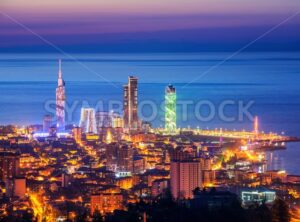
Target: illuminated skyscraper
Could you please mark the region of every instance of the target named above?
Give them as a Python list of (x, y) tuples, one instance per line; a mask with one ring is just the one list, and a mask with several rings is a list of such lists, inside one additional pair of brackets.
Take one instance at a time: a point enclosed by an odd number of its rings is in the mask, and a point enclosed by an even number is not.
[(61, 60), (59, 60), (59, 64), (58, 81), (58, 85), (56, 89), (56, 115), (57, 127), (58, 131), (64, 131), (65, 129), (65, 83), (63, 79), (62, 79)]
[(137, 96), (137, 78), (132, 76), (129, 76), (127, 85), (124, 85), (124, 99), (123, 103), (124, 119), (124, 127), (129, 129), (133, 129), (134, 130), (138, 128), (138, 116), (137, 111), (138, 111), (137, 107), (138, 103)]
[(165, 130), (169, 133), (174, 133), (176, 130), (176, 92), (175, 88), (171, 85), (170, 85), (166, 87), (165, 94)]
[(92, 108), (82, 108), (81, 110), (81, 114), (79, 126), (81, 127), (83, 132), (86, 133), (97, 133), (96, 121), (95, 114), (95, 110)]

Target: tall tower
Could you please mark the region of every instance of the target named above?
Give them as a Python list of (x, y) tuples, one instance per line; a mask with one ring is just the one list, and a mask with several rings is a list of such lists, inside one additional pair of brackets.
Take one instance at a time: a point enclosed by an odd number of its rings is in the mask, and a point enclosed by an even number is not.
[(175, 88), (171, 85), (170, 85), (166, 87), (165, 94), (165, 130), (169, 133), (175, 133), (176, 129), (176, 92)]
[(58, 80), (58, 84), (56, 90), (56, 115), (57, 127), (58, 131), (64, 131), (65, 129), (65, 83), (63, 79), (62, 79), (61, 60), (59, 60), (59, 65)]
[(83, 132), (86, 133), (92, 133), (96, 134), (97, 132), (96, 122), (95, 113), (95, 109), (91, 108), (82, 108), (81, 110), (81, 114), (79, 126), (81, 127)]
[(137, 83), (138, 78), (131, 76), (129, 76), (127, 85), (124, 85), (124, 99), (123, 103), (124, 119), (124, 127), (129, 129), (133, 129), (134, 130), (138, 128), (138, 120), (137, 107), (138, 103), (137, 98), (137, 87), (138, 81)]

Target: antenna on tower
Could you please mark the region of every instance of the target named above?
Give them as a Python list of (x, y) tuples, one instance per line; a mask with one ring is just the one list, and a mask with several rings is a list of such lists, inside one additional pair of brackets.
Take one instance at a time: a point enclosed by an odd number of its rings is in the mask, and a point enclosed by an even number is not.
[(61, 63), (61, 59), (59, 59), (59, 78), (62, 78), (62, 74)]

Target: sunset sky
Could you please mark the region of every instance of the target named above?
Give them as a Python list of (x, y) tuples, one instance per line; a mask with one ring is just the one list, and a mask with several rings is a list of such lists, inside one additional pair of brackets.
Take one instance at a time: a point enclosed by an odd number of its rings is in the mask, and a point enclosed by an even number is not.
[[(248, 50), (281, 50), (291, 51), (300, 50), (300, 2), (296, 0), (188, 0), (111, 0), (107, 1), (99, 0), (0, 0), (0, 47), (3, 52), (44, 51), (55, 51), (55, 49), (40, 39), (41, 38), (67, 51), (108, 52), (171, 51), (220, 51), (235, 50), (260, 36), (273, 27), (285, 21), (282, 25), (251, 46)], [(294, 16), (287, 21), (290, 16)]]

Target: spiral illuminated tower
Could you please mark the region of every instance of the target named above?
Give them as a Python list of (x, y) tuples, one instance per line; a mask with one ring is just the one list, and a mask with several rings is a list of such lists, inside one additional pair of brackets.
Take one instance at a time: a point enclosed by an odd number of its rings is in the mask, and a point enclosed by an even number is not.
[(170, 85), (166, 87), (165, 94), (165, 129), (167, 133), (175, 133), (176, 129), (176, 91), (174, 86)]
[(59, 60), (59, 65), (58, 80), (58, 84), (56, 90), (56, 117), (57, 127), (58, 131), (64, 131), (65, 129), (65, 83), (63, 79), (62, 79), (61, 60)]

